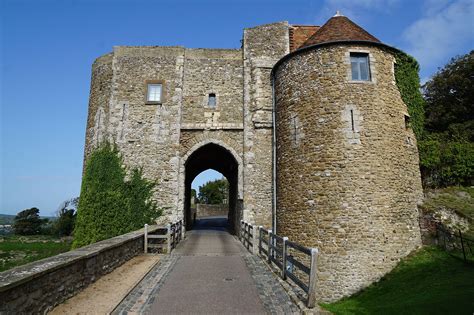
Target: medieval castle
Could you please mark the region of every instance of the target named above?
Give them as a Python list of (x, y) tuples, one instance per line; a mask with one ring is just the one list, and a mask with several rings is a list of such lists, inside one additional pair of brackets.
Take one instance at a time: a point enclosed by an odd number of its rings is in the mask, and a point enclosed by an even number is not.
[(305, 245), (319, 248), (321, 252), (318, 269), (318, 298), (323, 301), (333, 301), (350, 294), (378, 279), (395, 265), (397, 261), (421, 244), (417, 205), (422, 196), (416, 141), (408, 122), (407, 106), (402, 100), (394, 78), (396, 49), (386, 45), (342, 15), (337, 14), (320, 27), (295, 25), (282, 22), (244, 29), (241, 49), (193, 49), (155, 46), (139, 47), (118, 46), (110, 53), (98, 58), (93, 65), (85, 151), (85, 157), (104, 139), (115, 141), (127, 165), (143, 167), (145, 176), (158, 182), (155, 198), (165, 211), (161, 219), (167, 221), (184, 220), (191, 229), (190, 198), (191, 182), (202, 171), (211, 168), (223, 174), (229, 181), (229, 221), (236, 230), (240, 220), (275, 229), (277, 233)]

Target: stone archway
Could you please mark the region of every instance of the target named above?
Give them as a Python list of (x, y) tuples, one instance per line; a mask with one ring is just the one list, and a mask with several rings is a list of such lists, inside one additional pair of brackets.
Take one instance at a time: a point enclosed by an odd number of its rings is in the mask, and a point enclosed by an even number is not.
[(208, 169), (213, 169), (219, 172), (225, 176), (229, 183), (229, 211), (228, 220), (231, 231), (235, 230), (241, 217), (241, 208), (239, 204), (241, 198), (242, 186), (242, 165), (240, 157), (234, 151), (218, 141), (205, 141), (205, 142), (197, 144), (182, 158), (181, 170), (180, 174), (182, 174), (180, 180), (184, 185), (182, 200), (181, 204), (183, 211), (183, 216), (187, 230), (192, 228), (192, 219), (190, 207), (191, 183), (198, 174)]

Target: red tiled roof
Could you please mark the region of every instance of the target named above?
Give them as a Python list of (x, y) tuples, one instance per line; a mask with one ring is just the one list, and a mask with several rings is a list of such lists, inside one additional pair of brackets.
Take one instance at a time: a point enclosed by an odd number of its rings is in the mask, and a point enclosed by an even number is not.
[(291, 25), (289, 29), (290, 51), (291, 52), (299, 48), (320, 28), (320, 26), (310, 25)]
[(358, 41), (369, 41), (376, 42), (380, 43), (380, 41), (372, 35), (356, 24), (346, 17), (344, 16), (336, 15), (331, 18), (308, 39), (304, 43), (301, 47), (317, 44), (325, 42), (353, 40)]

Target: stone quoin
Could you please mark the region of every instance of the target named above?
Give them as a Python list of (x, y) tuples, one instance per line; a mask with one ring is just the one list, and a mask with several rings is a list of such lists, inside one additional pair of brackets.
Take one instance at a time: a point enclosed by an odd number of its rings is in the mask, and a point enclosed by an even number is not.
[(145, 177), (158, 182), (154, 197), (163, 211), (161, 223), (184, 219), (187, 229), (193, 228), (190, 203), (191, 182), (201, 171), (211, 168), (222, 173), (229, 181), (229, 219), (232, 229), (238, 230), (240, 220), (275, 229), (277, 233), (304, 245), (319, 248), (317, 295), (318, 301), (333, 301), (349, 295), (379, 279), (394, 267), (397, 261), (421, 244), (417, 205), (422, 196), (416, 139), (408, 123), (409, 118), (395, 81), (395, 55), (398, 50), (383, 43), (338, 12), (321, 27), (296, 25), (281, 22), (244, 29), (241, 49), (190, 49), (182, 47), (144, 46), (115, 46), (112, 52), (98, 58), (93, 65), (84, 159), (104, 140), (115, 142), (128, 167), (142, 167)]

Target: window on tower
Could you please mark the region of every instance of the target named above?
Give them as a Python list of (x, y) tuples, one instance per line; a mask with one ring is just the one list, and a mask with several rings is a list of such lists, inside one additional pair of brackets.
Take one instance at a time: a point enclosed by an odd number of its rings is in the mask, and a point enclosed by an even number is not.
[(369, 81), (371, 80), (369, 63), (369, 57), (368, 53), (350, 53), (351, 68), (352, 76), (352, 80), (355, 81)]
[(208, 96), (208, 106), (212, 108), (215, 108), (216, 106), (216, 94), (214, 93), (210, 93)]
[(147, 102), (154, 103), (161, 103), (162, 101), (162, 84), (160, 83), (148, 83), (147, 86)]

